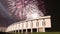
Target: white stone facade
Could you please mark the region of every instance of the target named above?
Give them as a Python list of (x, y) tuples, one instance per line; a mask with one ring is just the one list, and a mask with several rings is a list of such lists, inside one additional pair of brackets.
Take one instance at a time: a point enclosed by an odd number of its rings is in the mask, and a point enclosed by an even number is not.
[(52, 17), (48, 16), (44, 16), (36, 19), (28, 20), (27, 20), (19, 22), (12, 24), (9, 26), (8, 27), (6, 30), (6, 32), (9, 32), (18, 30), (19, 33), (20, 29), (23, 34), (23, 30), (26, 30), (26, 31), (27, 33), (28, 31), (27, 32), (28, 29), (31, 29), (31, 32), (33, 32), (33, 29), (37, 29), (36, 33), (37, 32), (45, 32), (45, 28), (51, 28), (51, 19), (50, 18)]
[(7, 27), (0, 27), (0, 32), (5, 32), (6, 28)]

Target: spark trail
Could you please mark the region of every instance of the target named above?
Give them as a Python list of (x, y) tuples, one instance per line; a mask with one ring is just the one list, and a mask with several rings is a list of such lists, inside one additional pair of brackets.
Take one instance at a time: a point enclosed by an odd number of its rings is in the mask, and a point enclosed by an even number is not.
[[(44, 16), (43, 12), (41, 11), (43, 10), (39, 10), (38, 5), (40, 4), (36, 1), (38, 0), (9, 0), (8, 4), (9, 2), (9, 5), (10, 15), (18, 20), (22, 20), (33, 19), (39, 18), (40, 16)], [(44, 8), (44, 7), (43, 6), (43, 8)]]

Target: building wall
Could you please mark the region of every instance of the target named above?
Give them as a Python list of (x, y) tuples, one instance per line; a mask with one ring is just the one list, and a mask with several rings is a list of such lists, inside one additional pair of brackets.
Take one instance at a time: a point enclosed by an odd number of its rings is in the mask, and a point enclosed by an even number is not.
[[(7, 32), (16, 30), (20, 30), (24, 29), (22, 30), (26, 29), (30, 29), (33, 28), (31, 29), (37, 28), (35, 29), (39, 28), (40, 33), (42, 29), (43, 32), (45, 29), (46, 28), (51, 28), (51, 21), (50, 16), (43, 16), (45, 17), (41, 17), (36, 19), (31, 20), (27, 20), (15, 23), (9, 26), (6, 31), (7, 31)], [(44, 29), (43, 30), (43, 28), (44, 28)]]
[(0, 32), (5, 32), (6, 28), (7, 27), (0, 27)]

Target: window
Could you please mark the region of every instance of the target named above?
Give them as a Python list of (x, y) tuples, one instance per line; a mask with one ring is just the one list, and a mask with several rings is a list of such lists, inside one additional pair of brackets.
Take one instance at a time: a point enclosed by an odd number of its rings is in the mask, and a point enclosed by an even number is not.
[(36, 26), (39, 26), (39, 23), (37, 19)]
[(26, 29), (28, 27), (28, 23), (26, 23)]
[(42, 25), (43, 26), (45, 26), (45, 20), (43, 18)]
[(31, 20), (31, 27), (33, 27), (33, 22)]

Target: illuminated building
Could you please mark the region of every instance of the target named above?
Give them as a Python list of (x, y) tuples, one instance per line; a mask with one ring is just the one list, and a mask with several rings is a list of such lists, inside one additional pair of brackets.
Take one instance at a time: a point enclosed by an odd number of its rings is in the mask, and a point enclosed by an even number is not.
[[(52, 17), (48, 16), (44, 16), (44, 13), (43, 13), (45, 10), (44, 5), (45, 7), (44, 2), (45, 1), (40, 0), (40, 5), (37, 0), (8, 0), (8, 5), (9, 3), (8, 7), (9, 5), (9, 16), (10, 16), (19, 21), (21, 22), (16, 23), (18, 22), (11, 24), (11, 25), (7, 27), (6, 32), (13, 32), (11, 31), (17, 32), (17, 30), (19, 34), (19, 32), (23, 33), (25, 31), (26, 32), (31, 32), (32, 33), (35, 29), (37, 33), (38, 32), (45, 32), (45, 28), (51, 28), (51, 23), (50, 18)], [(29, 30), (30, 30), (31, 31), (29, 31)]]
[(6, 27), (0, 27), (0, 32), (6, 32)]
[(31, 32), (45, 32), (45, 28), (51, 28), (51, 19), (50, 18), (52, 17), (48, 16), (43, 16), (45, 17), (41, 17), (36, 19), (27, 20), (14, 23), (9, 26), (8, 27), (6, 30), (6, 32), (16, 32), (14, 33), (19, 32), (17, 33), (21, 32), (19, 33), (27, 32), (25, 33), (29, 32), (33, 33)]

